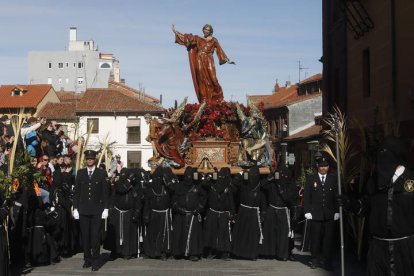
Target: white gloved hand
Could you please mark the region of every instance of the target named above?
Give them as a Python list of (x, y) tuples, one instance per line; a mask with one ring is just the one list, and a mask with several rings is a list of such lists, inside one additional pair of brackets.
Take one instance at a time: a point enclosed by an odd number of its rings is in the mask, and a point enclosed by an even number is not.
[(312, 214), (311, 213), (307, 213), (304, 215), (306, 219), (311, 220), (312, 220)]
[(73, 216), (75, 220), (78, 220), (79, 218), (79, 213), (77, 209), (74, 209), (73, 212)]
[(340, 214), (339, 213), (335, 213), (334, 216), (334, 220), (338, 220), (340, 218)]
[(102, 219), (107, 219), (108, 217), (108, 209), (104, 209), (102, 215)]

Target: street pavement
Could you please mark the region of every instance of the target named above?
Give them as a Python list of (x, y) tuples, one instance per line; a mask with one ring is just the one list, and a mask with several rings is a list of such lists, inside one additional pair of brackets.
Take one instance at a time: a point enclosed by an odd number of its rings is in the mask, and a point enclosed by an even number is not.
[[(46, 266), (36, 267), (23, 272), (15, 272), (14, 275), (19, 275), (23, 274), (32, 275), (93, 275), (121, 275), (126, 276), (130, 275), (151, 276), (159, 275), (178, 276), (185, 276), (189, 275), (206, 276), (237, 275), (281, 275), (294, 276), (298, 275), (303, 276), (335, 276), (340, 275), (340, 263), (334, 262), (335, 272), (328, 272), (321, 268), (315, 269), (310, 269), (308, 263), (310, 258), (309, 253), (294, 251), (297, 261), (293, 262), (289, 261), (284, 262), (275, 260), (270, 260), (258, 259), (257, 261), (243, 260), (235, 260), (225, 261), (217, 259), (203, 259), (197, 262), (193, 262), (188, 260), (180, 260), (170, 259), (166, 261), (150, 259), (132, 259), (128, 260), (120, 259), (109, 261), (109, 252), (102, 252), (102, 266), (99, 271), (93, 272), (89, 269), (82, 269), (83, 259), (81, 253), (70, 258), (64, 259), (58, 264)], [(362, 268), (348, 265), (346, 275), (359, 276), (364, 275)]]

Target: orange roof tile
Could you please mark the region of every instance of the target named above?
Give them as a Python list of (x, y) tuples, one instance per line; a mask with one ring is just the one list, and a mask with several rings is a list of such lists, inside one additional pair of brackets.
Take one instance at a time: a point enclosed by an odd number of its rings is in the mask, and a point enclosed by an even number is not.
[(270, 96), (263, 100), (265, 106), (263, 107), (266, 109), (270, 107), (272, 107), (283, 106), (285, 102), (294, 98), (298, 97), (297, 92), (297, 88), (296, 84), (288, 87), (280, 87), (279, 90)]
[(314, 125), (301, 131), (297, 133), (284, 138), (284, 140), (288, 141), (304, 139), (305, 138), (309, 138), (320, 135), (321, 129), (322, 131), (322, 126), (320, 125)]
[(247, 97), (255, 104), (257, 105), (258, 104), (261, 102), (265, 102), (265, 98), (266, 99), (271, 95), (248, 95)]
[(110, 81), (108, 84), (108, 88), (115, 88), (119, 90), (129, 94), (131, 96), (140, 98), (144, 98), (144, 101), (149, 101), (155, 103), (160, 103), (160, 100), (146, 93), (133, 88), (126, 85), (122, 83), (119, 83), (114, 81)]
[[(17, 108), (21, 107), (32, 108), (36, 108), (39, 104), (52, 88), (52, 85), (46, 84), (40, 84), (36, 85), (4, 85), (0, 86), (0, 108)], [(16, 88), (23, 90), (23, 96), (13, 96), (11, 91)]]
[(312, 82), (324, 79), (322, 78), (322, 74), (320, 73), (319, 73), (317, 74), (316, 74), (305, 79), (300, 82), (300, 84), (303, 84)]
[(87, 89), (82, 98), (77, 105), (76, 112), (140, 112), (162, 112), (165, 110), (161, 106), (146, 102), (143, 101), (135, 97), (131, 96), (124, 92), (117, 89), (105, 88), (98, 88), (94, 89)]
[(76, 103), (74, 102), (52, 103), (48, 102), (37, 114), (37, 117), (44, 117), (49, 119), (64, 120), (72, 120), (76, 119), (75, 109), (76, 107)]
[(70, 102), (79, 101), (83, 95), (83, 93), (77, 93), (68, 91), (60, 92), (61, 91), (57, 92), (56, 93), (58, 97), (61, 102)]

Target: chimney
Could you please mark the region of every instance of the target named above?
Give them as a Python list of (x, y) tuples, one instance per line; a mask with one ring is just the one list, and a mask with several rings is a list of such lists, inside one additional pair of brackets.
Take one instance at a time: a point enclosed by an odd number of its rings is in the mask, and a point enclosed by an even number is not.
[(291, 81), (290, 80), (285, 82), (287, 83), (285, 84), (286, 88), (289, 88), (291, 85)]
[(77, 41), (77, 28), (75, 27), (70, 27), (70, 35), (69, 40), (72, 41)]
[(278, 81), (278, 79), (276, 79), (276, 84), (275, 82), (273, 93), (275, 93), (279, 91), (280, 87)]

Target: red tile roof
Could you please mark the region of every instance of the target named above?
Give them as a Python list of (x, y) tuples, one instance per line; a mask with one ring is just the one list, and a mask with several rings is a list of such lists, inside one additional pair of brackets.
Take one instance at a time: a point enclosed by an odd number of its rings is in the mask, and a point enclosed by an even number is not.
[(260, 103), (261, 102), (265, 102), (265, 98), (266, 99), (271, 95), (248, 95), (247, 97), (256, 105)]
[(94, 89), (87, 89), (82, 98), (78, 103), (77, 106), (76, 112), (141, 112), (163, 112), (164, 110), (161, 106), (146, 102), (136, 97), (132, 96), (125, 92), (117, 89), (111, 88), (98, 88)]
[(319, 136), (322, 129), (322, 126), (318, 125), (314, 125), (301, 131), (297, 133), (284, 138), (284, 140), (288, 141), (297, 140), (314, 137), (315, 136)]
[(322, 75), (323, 74), (319, 73), (317, 74), (316, 74), (305, 79), (300, 82), (300, 84), (302, 84), (318, 81), (323, 79), (322, 76)]
[[(4, 85), (0, 86), (0, 108), (17, 108), (21, 107), (32, 108), (36, 108), (52, 88), (52, 85), (46, 84), (39, 84), (37, 85)], [(17, 88), (23, 91), (23, 96), (12, 96), (12, 91)]]
[(298, 97), (297, 92), (297, 87), (296, 85), (292, 85), (288, 87), (280, 87), (278, 91), (274, 93), (270, 96), (263, 100), (264, 104), (264, 108), (266, 109), (270, 107), (274, 107), (283, 106), (285, 102), (286, 102), (297, 97)]
[(108, 84), (108, 88), (116, 88), (116, 89), (128, 94), (131, 96), (136, 97), (142, 99), (147, 102), (152, 102), (158, 104), (160, 103), (160, 100), (146, 93), (133, 88), (126, 85), (122, 83), (119, 83), (114, 81), (110, 81)]
[(280, 88), (279, 92), (274, 93), (274, 94), (263, 101), (265, 105), (264, 104), (264, 109), (276, 108), (290, 105), (299, 102), (309, 99), (319, 97), (322, 95), (322, 91), (321, 93), (317, 93), (302, 95), (298, 95), (297, 90), (297, 86), (295, 85), (293, 86), (288, 87), (290, 88), (282, 87)]
[(75, 120), (76, 118), (75, 110), (76, 106), (76, 102), (74, 102), (52, 103), (48, 102), (37, 114), (37, 117), (44, 117), (49, 119), (62, 120)]
[(83, 93), (78, 93), (66, 91), (64, 92), (56, 92), (57, 95), (61, 102), (72, 102), (79, 101), (83, 95)]

